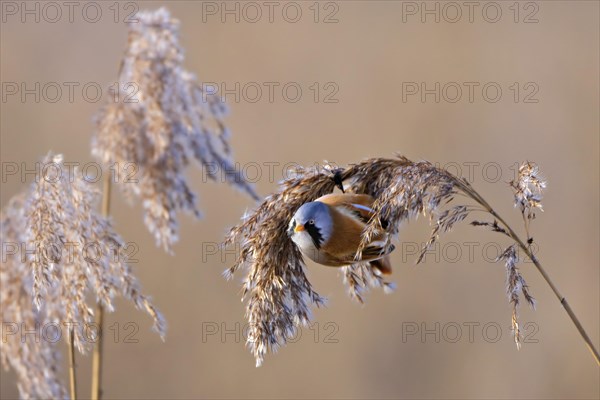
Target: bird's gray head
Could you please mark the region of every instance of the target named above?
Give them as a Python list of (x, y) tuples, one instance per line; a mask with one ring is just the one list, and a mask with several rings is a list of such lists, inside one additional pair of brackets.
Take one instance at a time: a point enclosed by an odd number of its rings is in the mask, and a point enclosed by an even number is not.
[(323, 203), (315, 201), (307, 203), (301, 206), (296, 212), (289, 224), (288, 233), (297, 244), (301, 247), (305, 247), (311, 243), (318, 249), (322, 244), (327, 242), (331, 236), (332, 230), (332, 220), (328, 206)]

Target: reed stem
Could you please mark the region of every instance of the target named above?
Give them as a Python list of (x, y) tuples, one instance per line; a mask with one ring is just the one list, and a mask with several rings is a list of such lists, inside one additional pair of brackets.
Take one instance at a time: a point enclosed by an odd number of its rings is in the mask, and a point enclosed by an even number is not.
[(519, 246), (531, 260), (550, 287), (562, 306), (565, 310), (589, 349), (599, 367), (600, 365), (600, 354), (575, 313), (566, 299), (558, 289), (554, 282), (550, 277), (539, 261), (532, 252), (530, 247), (526, 245), (523, 241), (501, 216), (491, 207), (487, 201), (469, 185), (465, 184), (459, 180), (459, 186), (478, 203), (482, 206), (505, 227), (509, 235)]
[[(103, 352), (103, 338), (104, 334), (103, 330), (104, 308), (101, 303), (97, 303), (96, 310), (96, 322), (99, 334), (93, 351), (92, 370), (91, 400), (99, 400), (101, 397), (102, 370)], [(101, 211), (104, 218), (108, 217), (110, 213), (110, 209), (111, 189), (112, 189), (110, 173), (105, 173), (103, 182), (102, 201), (102, 207)]]
[(70, 394), (71, 400), (76, 400), (77, 396), (76, 384), (75, 363), (74, 337), (74, 328), (71, 326), (69, 329), (69, 370), (70, 390)]

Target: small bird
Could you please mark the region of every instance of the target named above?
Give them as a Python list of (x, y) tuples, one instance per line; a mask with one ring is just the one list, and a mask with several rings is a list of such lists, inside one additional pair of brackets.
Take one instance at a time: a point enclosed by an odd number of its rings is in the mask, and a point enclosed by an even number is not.
[[(392, 270), (388, 254), (394, 250), (394, 245), (385, 247), (388, 233), (383, 232), (376, 236), (363, 250), (361, 260), (355, 260), (355, 256), (361, 241), (361, 236), (363, 231), (373, 214), (372, 206), (374, 199), (370, 195), (362, 194), (345, 194), (331, 194), (323, 196), (314, 201), (302, 205), (296, 212), (290, 222), (288, 229), (288, 234), (301, 251), (305, 255), (317, 263), (328, 266), (344, 266), (352, 264), (358, 261), (367, 261), (384, 274), (390, 274)], [(382, 220), (382, 228), (387, 229), (387, 223)]]

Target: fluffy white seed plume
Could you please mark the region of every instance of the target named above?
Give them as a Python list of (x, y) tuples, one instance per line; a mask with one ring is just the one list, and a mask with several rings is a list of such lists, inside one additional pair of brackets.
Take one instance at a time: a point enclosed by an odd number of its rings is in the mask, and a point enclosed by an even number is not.
[(544, 178), (540, 175), (538, 166), (530, 162), (525, 162), (520, 165), (517, 178), (509, 183), (514, 190), (515, 207), (518, 207), (526, 218), (530, 220), (535, 218), (535, 209), (543, 210), (541, 202), (542, 198), (542, 191), (546, 188), (547, 184)]
[(195, 159), (200, 164), (204, 174), (214, 180), (223, 180), (258, 200), (252, 185), (248, 184), (231, 159), (228, 132), (223, 121), (228, 109), (216, 94), (207, 92), (183, 66), (183, 50), (179, 43), (179, 22), (171, 17), (167, 9), (161, 8), (152, 12), (147, 11), (136, 14), (137, 22), (130, 23), (128, 44), (119, 73), (119, 91), (109, 96), (109, 100), (96, 117), (97, 128), (92, 145), (92, 153), (108, 166), (113, 165), (122, 173), (117, 182), (128, 198), (140, 200), (143, 207), (145, 224), (155, 237), (156, 243), (169, 252), (177, 238), (178, 226), (176, 214), (179, 209), (201, 217), (196, 204), (196, 198), (184, 175), (185, 168)]

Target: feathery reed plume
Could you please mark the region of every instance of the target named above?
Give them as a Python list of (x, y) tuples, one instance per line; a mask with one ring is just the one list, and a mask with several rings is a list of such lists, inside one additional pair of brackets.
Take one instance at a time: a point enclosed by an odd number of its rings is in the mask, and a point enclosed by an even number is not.
[[(43, 161), (43, 165), (53, 165), (58, 174), (42, 176), (33, 185), (31, 193), (25, 205), (26, 224), (25, 243), (35, 249), (34, 255), (27, 258), (27, 263), (33, 274), (33, 302), (39, 309), (43, 304), (50, 317), (70, 323), (78, 323), (80, 327), (94, 325), (93, 309), (86, 299), (87, 293), (92, 294), (105, 309), (113, 311), (113, 298), (118, 294), (133, 302), (136, 307), (147, 312), (153, 319), (153, 327), (163, 338), (166, 330), (164, 319), (148, 298), (140, 292), (140, 286), (127, 262), (127, 255), (124, 241), (115, 231), (110, 221), (97, 213), (96, 206), (99, 195), (92, 185), (85, 181), (76, 170), (72, 177), (59, 172), (66, 170), (61, 156), (48, 155)], [(91, 345), (84, 335), (83, 329), (75, 329), (74, 342), (80, 352), (85, 352)]]
[(246, 311), (249, 327), (247, 343), (256, 360), (257, 367), (261, 365), (267, 351), (275, 351), (295, 335), (297, 328), (308, 323), (310, 319), (310, 304), (322, 305), (325, 301), (312, 287), (305, 274), (303, 258), (299, 250), (285, 234), (288, 223), (296, 209), (305, 203), (333, 191), (335, 184), (329, 171), (315, 167), (308, 169), (299, 168), (296, 172), (297, 176), (285, 180), (281, 191), (268, 197), (252, 215), (244, 217), (244, 222), (231, 230), (225, 244), (230, 244), (236, 241), (241, 241), (241, 254), (235, 265), (225, 272), (227, 277), (231, 277), (236, 270), (243, 266), (248, 266), (249, 271), (243, 288), (244, 296), (248, 298)]
[(531, 239), (529, 230), (530, 222), (537, 217), (535, 213), (536, 209), (543, 211), (541, 202), (542, 196), (542, 192), (546, 187), (546, 182), (543, 177), (539, 174), (539, 167), (531, 162), (525, 162), (519, 168), (517, 178), (509, 183), (514, 192), (515, 207), (519, 207), (524, 221), (528, 244)]
[(21, 194), (13, 197), (2, 211), (0, 218), (0, 228), (2, 239), (3, 256), (0, 265), (0, 316), (2, 322), (3, 338), (0, 342), (0, 358), (5, 369), (13, 368), (17, 376), (20, 398), (67, 398), (67, 393), (59, 377), (60, 354), (56, 345), (47, 339), (37, 340), (29, 336), (23, 341), (20, 331), (40, 331), (41, 327), (57, 323), (49, 319), (44, 309), (38, 310), (32, 303), (33, 279), (30, 270), (22, 260), (21, 246), (25, 241), (26, 219), (24, 211), (25, 195)]
[(183, 50), (179, 43), (179, 21), (173, 19), (164, 7), (154, 11), (139, 12), (136, 16), (137, 21), (129, 24), (128, 46), (119, 71), (119, 91), (113, 94), (95, 118), (97, 127), (92, 146), (92, 153), (107, 165), (113, 165), (135, 174), (131, 179), (119, 179), (120, 187), (129, 199), (140, 198), (143, 207), (145, 224), (155, 238), (157, 244), (170, 252), (173, 243), (177, 241), (178, 225), (175, 212), (182, 210), (200, 217), (195, 197), (185, 177), (184, 170), (194, 159), (199, 162), (204, 173), (213, 180), (223, 179), (257, 200), (257, 194), (232, 161), (228, 132), (223, 121), (228, 109), (216, 94), (205, 91), (193, 75), (183, 68)]
[(518, 320), (518, 307), (520, 303), (520, 297), (519, 292), (522, 292), (526, 300), (532, 308), (535, 308), (535, 301), (528, 291), (528, 287), (517, 266), (518, 261), (516, 245), (514, 244), (507, 248), (498, 256), (497, 261), (504, 260), (507, 271), (507, 294), (510, 302), (513, 308), (511, 321), (514, 338), (517, 348), (520, 348), (522, 337)]
[[(566, 300), (558, 290), (530, 249), (529, 222), (535, 215), (534, 210), (541, 207), (541, 190), (545, 185), (533, 164), (527, 163), (521, 167), (518, 179), (510, 184), (515, 191), (515, 200), (526, 222), (527, 245), (514, 231), (474, 189), (466, 179), (462, 179), (425, 161), (414, 162), (402, 156), (393, 159), (377, 158), (366, 160), (343, 169), (324, 168), (298, 169), (297, 175), (283, 181), (280, 191), (270, 196), (251, 214), (244, 217), (241, 224), (231, 229), (225, 243), (241, 242), (241, 253), (236, 263), (224, 273), (228, 278), (241, 267), (249, 269), (243, 287), (243, 296), (247, 301), (246, 314), (250, 327), (247, 343), (259, 366), (263, 361), (264, 355), (286, 343), (298, 327), (308, 323), (311, 303), (321, 305), (325, 301), (313, 289), (304, 272), (305, 265), (299, 251), (285, 233), (289, 220), (300, 206), (332, 191), (337, 187), (346, 192), (369, 194), (376, 199), (372, 207), (374, 212), (363, 232), (356, 259), (360, 259), (360, 251), (382, 230), (382, 220), (387, 222), (386, 230), (395, 235), (401, 223), (420, 214), (428, 215), (434, 226), (430, 237), (417, 261), (422, 263), (425, 252), (438, 240), (440, 235), (451, 230), (454, 225), (466, 219), (472, 211), (483, 211), (494, 217), (493, 221), (473, 221), (471, 225), (488, 227), (514, 241), (497, 259), (504, 261), (507, 269), (507, 290), (513, 309), (512, 319), (516, 345), (520, 347), (520, 335), (517, 314), (520, 291), (531, 306), (535, 304), (524, 279), (517, 267), (516, 247), (521, 248), (534, 264), (554, 291), (597, 361), (598, 353)], [(370, 285), (389, 288), (389, 284), (362, 262), (344, 268), (346, 284), (350, 287), (350, 295), (362, 301), (363, 290)], [(470, 204), (451, 205), (457, 197), (468, 199)]]

